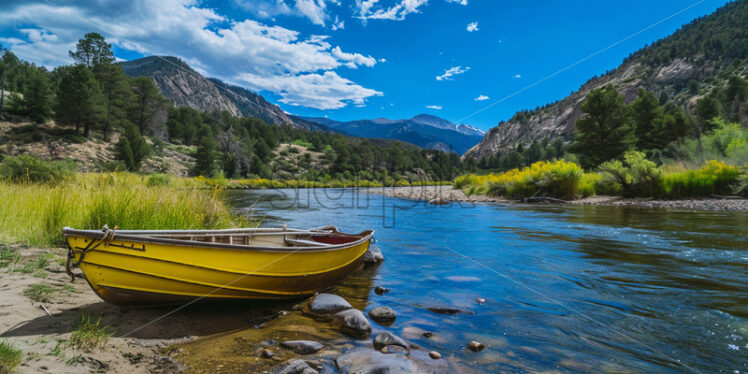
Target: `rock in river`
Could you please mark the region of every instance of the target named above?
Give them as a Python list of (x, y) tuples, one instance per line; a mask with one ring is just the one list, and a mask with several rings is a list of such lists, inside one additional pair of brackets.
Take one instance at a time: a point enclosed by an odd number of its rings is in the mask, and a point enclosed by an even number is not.
[(291, 361), (285, 366), (275, 373), (280, 374), (318, 374), (318, 372), (311, 367), (303, 360), (299, 359), (296, 359)]
[(440, 353), (435, 351), (431, 351), (430, 350), (429, 355), (432, 359), (441, 359), (441, 357), (442, 357)]
[(393, 322), (396, 318), (396, 314), (391, 308), (384, 306), (374, 308), (369, 311), (369, 317), (373, 320), (377, 322)]
[(382, 262), (384, 258), (382, 253), (380, 249), (375, 245), (370, 244), (369, 248), (363, 256), (363, 262), (366, 264), (377, 264)]
[(384, 287), (378, 286), (377, 286), (374, 291), (377, 295), (382, 295), (386, 293), (390, 292), (390, 289)]
[(441, 197), (436, 197), (436, 198), (429, 200), (429, 202), (428, 203), (432, 205), (447, 205), (451, 203), (448, 200), (444, 199)]
[(344, 373), (370, 374), (387, 373), (391, 374), (400, 373), (418, 373), (418, 368), (412, 361), (405, 357), (400, 355), (388, 355), (372, 350), (364, 348), (356, 348), (340, 356), (336, 359), (336, 363), (339, 369)]
[(475, 341), (471, 341), (468, 345), (468, 348), (473, 351), (476, 352), (482, 351), (485, 347), (485, 345), (479, 342)]
[(354, 337), (361, 338), (369, 336), (371, 332), (371, 327), (369, 322), (361, 311), (356, 309), (348, 309), (335, 314), (332, 316), (341, 319), (343, 323), (341, 327), (342, 332)]
[(345, 310), (353, 308), (346, 300), (339, 296), (333, 294), (321, 293), (315, 297), (314, 301), (310, 304), (310, 309), (313, 313), (326, 314), (339, 312)]
[(324, 348), (323, 344), (314, 341), (304, 340), (295, 340), (293, 341), (284, 341), (280, 345), (296, 353), (301, 354), (309, 354), (314, 353)]
[(383, 332), (378, 334), (373, 340), (373, 344), (375, 349), (380, 350), (385, 346), (394, 345), (400, 346), (409, 350), (409, 346), (407, 342), (401, 338), (389, 332)]
[(261, 353), (261, 357), (266, 358), (271, 358), (275, 355), (273, 351), (269, 349), (263, 349)]

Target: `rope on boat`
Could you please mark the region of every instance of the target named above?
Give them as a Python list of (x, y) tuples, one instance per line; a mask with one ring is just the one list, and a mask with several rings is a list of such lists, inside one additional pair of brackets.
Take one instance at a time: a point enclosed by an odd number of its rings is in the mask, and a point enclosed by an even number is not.
[(115, 233), (118, 228), (116, 225), (114, 229), (109, 229), (107, 224), (105, 224), (102, 229), (103, 233), (102, 238), (98, 239), (99, 240), (92, 239), (80, 254), (80, 258), (76, 262), (71, 264), (75, 257), (75, 254), (68, 241), (68, 249), (66, 265), (66, 272), (71, 278), (71, 282), (74, 282), (75, 278), (72, 268), (77, 267), (84, 261), (85, 254), (96, 249), (103, 243), (106, 248), (115, 238)]

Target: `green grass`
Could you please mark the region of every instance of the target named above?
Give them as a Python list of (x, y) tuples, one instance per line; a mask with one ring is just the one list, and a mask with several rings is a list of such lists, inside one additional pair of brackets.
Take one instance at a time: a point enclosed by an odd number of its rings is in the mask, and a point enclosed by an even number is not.
[(68, 345), (75, 349), (86, 351), (89, 351), (103, 346), (107, 341), (111, 335), (110, 329), (100, 324), (100, 317), (93, 322), (89, 315), (82, 315), (80, 322), (74, 331), (72, 333)]
[(21, 243), (40, 246), (58, 246), (64, 244), (60, 229), (66, 226), (83, 229), (99, 229), (105, 224), (122, 229), (213, 229), (226, 228), (246, 222), (234, 220), (228, 207), (216, 191), (194, 188), (204, 188), (204, 184), (188, 179), (172, 180), (168, 186), (155, 185), (149, 188), (140, 176), (128, 173), (112, 173), (108, 174), (81, 174), (72, 180), (56, 185), (0, 182), (0, 196), (4, 196), (4, 205), (0, 212), (0, 243)]
[(0, 341), (0, 374), (8, 374), (13, 372), (21, 362), (22, 355), (22, 351), (16, 348), (11, 345), (6, 341)]
[(50, 259), (54, 255), (47, 253), (41, 253), (35, 260), (27, 262), (20, 268), (12, 270), (26, 274), (33, 274), (37, 277), (42, 278), (46, 278), (47, 274), (45, 269), (50, 263)]
[(52, 295), (58, 290), (53, 287), (45, 284), (33, 284), (28, 286), (24, 291), (24, 295), (28, 297), (35, 302), (48, 302), (52, 299)]
[(313, 144), (309, 142), (305, 142), (300, 139), (296, 139), (292, 144), (305, 147), (308, 148), (313, 148), (314, 146)]
[(7, 246), (0, 246), (0, 268), (11, 266), (16, 264), (20, 258), (18, 251), (14, 249)]

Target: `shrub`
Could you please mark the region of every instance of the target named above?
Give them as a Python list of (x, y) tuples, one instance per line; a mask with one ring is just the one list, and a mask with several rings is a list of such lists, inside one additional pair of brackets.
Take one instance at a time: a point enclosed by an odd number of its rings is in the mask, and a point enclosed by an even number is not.
[(678, 198), (698, 196), (704, 196), (712, 194), (730, 194), (734, 192), (741, 194), (745, 193), (740, 187), (740, 180), (746, 178), (741, 176), (741, 168), (737, 166), (727, 165), (726, 163), (712, 160), (704, 164), (700, 169), (666, 174), (662, 181), (662, 188), (664, 196), (672, 198)]
[(159, 186), (169, 186), (171, 182), (171, 176), (167, 174), (150, 174), (146, 180), (146, 185), (150, 187)]
[(455, 182), (455, 186), (463, 187), (472, 186), (467, 193), (478, 193), (484, 190), (487, 194), (495, 196), (520, 197), (526, 197), (538, 194), (560, 198), (571, 199), (578, 194), (580, 181), (584, 173), (581, 167), (573, 163), (561, 160), (555, 161), (540, 161), (522, 169), (514, 169), (498, 175), (492, 174), (479, 176), (471, 175), (459, 177)]
[(629, 151), (624, 154), (624, 162), (616, 160), (609, 161), (601, 164), (600, 169), (603, 174), (603, 178), (616, 184), (620, 185), (622, 193), (627, 196), (634, 196), (651, 197), (659, 195), (662, 176), (662, 170), (657, 167), (655, 163), (646, 159), (644, 153), (635, 151)]
[(22, 155), (15, 157), (11, 156), (5, 157), (0, 165), (0, 178), (15, 183), (36, 183), (57, 184), (73, 176), (75, 172), (75, 164), (71, 161), (46, 161), (38, 159), (28, 155)]

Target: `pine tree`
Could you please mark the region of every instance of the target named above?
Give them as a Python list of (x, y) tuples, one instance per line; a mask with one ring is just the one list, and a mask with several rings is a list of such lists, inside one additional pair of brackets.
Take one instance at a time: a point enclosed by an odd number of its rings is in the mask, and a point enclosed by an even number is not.
[(195, 167), (193, 171), (194, 175), (212, 176), (215, 170), (215, 162), (216, 144), (212, 132), (209, 127), (204, 125), (198, 133), (198, 138), (199, 138), (196, 155)]
[(697, 100), (695, 109), (695, 113), (699, 120), (700, 127), (698, 137), (703, 132), (711, 129), (713, 120), (720, 116), (721, 110), (719, 101), (711, 94)]
[(135, 97), (128, 114), (128, 118), (132, 123), (136, 125), (141, 133), (145, 134), (149, 125), (160, 111), (167, 109), (168, 100), (161, 96), (152, 78), (148, 77), (139, 77), (131, 79), (130, 84)]
[(130, 88), (127, 77), (122, 70), (121, 66), (114, 64), (102, 64), (95, 65), (93, 70), (96, 78), (100, 85), (103, 94), (106, 99), (106, 114), (101, 124), (101, 128), (105, 141), (108, 140), (110, 132), (117, 127), (122, 126), (127, 117), (127, 111), (132, 105), (134, 100), (134, 96)]
[(137, 170), (136, 165), (134, 160), (134, 156), (131, 148), (126, 136), (121, 136), (115, 148), (116, 154), (116, 158), (124, 163), (127, 170)]
[(23, 115), (27, 116), (36, 123), (45, 123), (53, 114), (54, 95), (46, 71), (41, 69), (33, 68), (30, 70), (22, 91), (23, 95), (18, 100), (14, 101), (15, 111)]
[(93, 68), (97, 65), (102, 64), (112, 64), (114, 61), (111, 45), (107, 43), (104, 37), (97, 33), (86, 33), (83, 38), (78, 41), (75, 52), (71, 51), (69, 53), (70, 57), (74, 59), (77, 64), (82, 64), (89, 68)]
[(55, 109), (56, 119), (60, 124), (76, 126), (76, 131), (80, 131), (80, 127), (83, 126), (83, 136), (88, 137), (91, 129), (104, 118), (105, 114), (106, 104), (105, 99), (100, 90), (98, 83), (95, 79), (93, 73), (84, 65), (77, 65), (66, 71), (65, 71), (60, 83), (57, 95), (57, 105)]
[(582, 111), (586, 114), (576, 121), (575, 138), (571, 150), (579, 155), (580, 164), (585, 168), (593, 168), (606, 161), (622, 156), (633, 144), (636, 140), (633, 131), (634, 122), (632, 117), (630, 108), (626, 105), (623, 98), (611, 84), (607, 86), (591, 91), (582, 105)]
[(664, 115), (663, 110), (654, 94), (650, 91), (640, 88), (637, 98), (632, 102), (631, 107), (633, 114), (635, 128), (634, 132), (637, 139), (637, 147), (640, 149), (651, 149), (655, 148), (658, 141), (658, 135), (656, 129), (661, 128)]
[[(117, 152), (122, 156), (121, 160), (125, 162), (129, 170), (138, 170), (140, 167), (142, 162), (150, 153), (150, 148), (142, 135), (134, 125), (126, 121), (123, 126), (123, 131), (118, 144), (118, 151), (120, 151), (119, 144), (124, 143), (121, 147), (121, 153)], [(127, 164), (128, 160), (127, 161), (128, 155), (123, 145), (127, 145), (132, 158), (131, 164)]]

